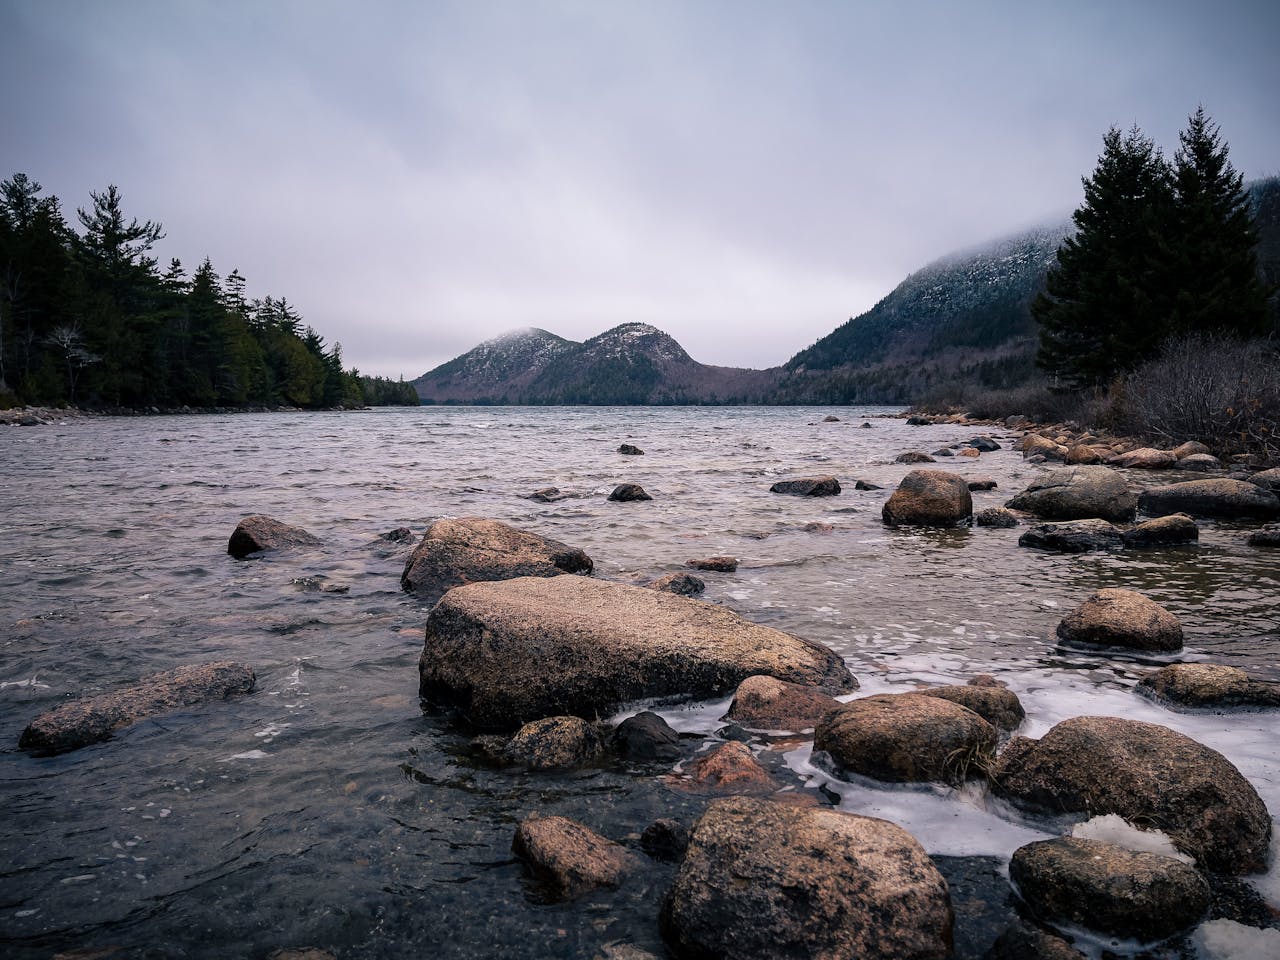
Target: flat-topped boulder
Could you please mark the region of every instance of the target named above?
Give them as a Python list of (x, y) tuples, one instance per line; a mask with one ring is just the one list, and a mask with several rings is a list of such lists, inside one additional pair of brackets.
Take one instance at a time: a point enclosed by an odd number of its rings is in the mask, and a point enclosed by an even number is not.
[(1186, 544), (1198, 542), (1199, 530), (1193, 518), (1186, 514), (1178, 513), (1145, 521), (1123, 532), (1124, 545), (1128, 547), (1156, 547)]
[(1178, 469), (1196, 472), (1213, 472), (1222, 468), (1221, 460), (1209, 454), (1193, 454), (1179, 459), (1176, 465)]
[(892, 526), (904, 524), (947, 527), (969, 522), (973, 511), (973, 501), (965, 478), (942, 470), (914, 470), (907, 474), (882, 508), (882, 521)]
[(1088, 519), (1045, 523), (1033, 525), (1019, 537), (1018, 546), (1072, 553), (1121, 548), (1124, 544), (1123, 532), (1110, 522), (1100, 519)]
[(804, 808), (761, 799), (737, 797), (713, 801), (692, 829), (689, 845), (661, 912), (661, 930), (675, 958), (734, 958), (803, 957), (818, 960), (939, 960), (951, 956), (953, 913), (946, 882), (918, 842), (907, 831), (887, 821), (829, 809)]
[(1096, 592), (1061, 620), (1056, 629), (1057, 638), (1062, 644), (1118, 647), (1147, 651), (1173, 651), (1181, 649), (1183, 644), (1183, 630), (1177, 618), (1158, 603), (1135, 591), (1117, 588), (1105, 588)]
[(1212, 455), (1212, 451), (1209, 447), (1202, 443), (1197, 441), (1187, 441), (1174, 448), (1171, 452), (1179, 461), (1190, 456), (1203, 455)]
[(978, 774), (995, 752), (997, 732), (986, 720), (960, 704), (943, 699), (912, 693), (908, 694), (883, 694), (852, 700), (824, 718), (816, 728), (814, 748), (829, 754), (840, 772), (849, 772), (888, 782), (938, 782), (958, 783)]
[(685, 564), (694, 569), (713, 572), (726, 572), (731, 573), (736, 571), (739, 562), (736, 557), (721, 555), (702, 558), (688, 559)]
[(1062, 837), (1026, 844), (1014, 852), (1009, 866), (1010, 878), (1037, 917), (1050, 923), (1083, 927), (1114, 936), (1145, 941), (1164, 939), (1199, 922), (1208, 910), (1211, 898), (1209, 885), (1196, 869), (1173, 857), (1127, 849), (1102, 841), (1072, 837)]
[(797, 732), (814, 728), (825, 716), (843, 705), (829, 695), (811, 687), (786, 682), (770, 676), (754, 676), (746, 679), (739, 686), (728, 711), (722, 719), (732, 721), (744, 727), (761, 730), (781, 730)]
[(512, 845), (513, 852), (523, 861), (538, 884), (546, 899), (552, 902), (570, 900), (599, 887), (617, 887), (636, 866), (636, 858), (620, 845), (601, 836), (582, 824), (561, 816), (543, 816), (531, 815), (519, 823)]
[(838, 495), (841, 491), (840, 483), (833, 475), (798, 478), (776, 482), (771, 487), (769, 492), (796, 496), (821, 497)]
[(250, 515), (240, 520), (228, 541), (228, 554), (237, 559), (242, 559), (254, 553), (289, 549), (319, 544), (320, 540), (302, 528), (289, 525), (265, 515)]
[(431, 595), (442, 593), (451, 587), (473, 582), (503, 580), (518, 577), (552, 577), (568, 573), (591, 573), (594, 563), (581, 549), (491, 519), (464, 517), (439, 520), (432, 524), (407, 561), (401, 580), (403, 590)]
[(40, 715), (25, 728), (19, 739), (19, 748), (46, 755), (62, 753), (110, 739), (116, 731), (147, 718), (205, 703), (224, 700), (251, 692), (255, 683), (255, 673), (247, 666), (230, 660), (181, 667), (150, 675), (129, 686), (89, 698), (73, 701)]
[(1156, 516), (1179, 512), (1198, 517), (1231, 519), (1240, 518), (1267, 519), (1280, 516), (1280, 497), (1266, 488), (1255, 483), (1225, 478), (1214, 478), (1188, 481), (1148, 488), (1139, 497), (1139, 508), (1146, 514)]
[(1251, 783), (1220, 753), (1182, 734), (1159, 725), (1112, 717), (1076, 717), (1055, 725), (1039, 741), (1015, 737), (998, 756), (988, 775), (994, 793), (1026, 809), (1056, 815), (1117, 815), (1132, 823), (1157, 824), (1180, 851), (1195, 858), (1202, 868), (1231, 875), (1265, 869), (1271, 833), (1271, 817)]
[(1060, 521), (1099, 518), (1115, 523), (1132, 520), (1138, 507), (1138, 495), (1118, 472), (1103, 466), (1073, 466), (1051, 470), (1005, 504), (1010, 509), (1025, 511), (1043, 519)]
[(1255, 679), (1241, 669), (1221, 664), (1193, 663), (1181, 663), (1167, 666), (1143, 678), (1136, 687), (1137, 691), (1153, 699), (1179, 707), (1195, 709), (1219, 709), (1241, 707), (1272, 708), (1280, 707), (1280, 683)]
[(1115, 455), (1108, 459), (1108, 463), (1121, 467), (1133, 469), (1172, 469), (1177, 463), (1178, 459), (1174, 453), (1147, 447), (1138, 449)]
[(856, 685), (842, 659), (824, 646), (749, 622), (720, 606), (639, 587), (569, 576), (474, 583), (448, 591), (429, 613), (420, 665), (421, 695), (428, 700), (454, 706), (476, 727), (506, 730), (545, 716), (574, 715), (590, 719), (616, 711), (624, 703), (647, 698), (702, 698), (727, 695), (750, 675), (763, 674), (840, 693)]

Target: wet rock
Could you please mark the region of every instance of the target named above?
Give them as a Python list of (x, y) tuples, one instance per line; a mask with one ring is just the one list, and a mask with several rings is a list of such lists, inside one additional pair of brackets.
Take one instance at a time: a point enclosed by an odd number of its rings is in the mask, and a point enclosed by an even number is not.
[(1210, 887), (1195, 869), (1172, 857), (1130, 850), (1101, 841), (1068, 837), (1030, 843), (1015, 851), (1010, 864), (1010, 877), (1035, 914), (1048, 922), (1081, 926), (1119, 937), (1148, 941), (1166, 938), (1199, 922), (1210, 905)]
[(1252, 532), (1246, 541), (1250, 546), (1259, 547), (1280, 547), (1280, 529), (1266, 529)]
[(1195, 858), (1201, 867), (1218, 872), (1236, 874), (1265, 869), (1272, 820), (1254, 788), (1224, 756), (1184, 735), (1159, 725), (1112, 717), (1078, 717), (1058, 723), (1038, 741), (1015, 737), (1000, 754), (989, 773), (993, 793), (1029, 810), (1059, 814), (1118, 815), (1129, 822), (1155, 824), (1169, 836), (1179, 850)]
[(930, 425), (934, 422), (930, 418), (918, 415), (911, 415), (906, 421), (907, 425), (919, 426)]
[(540, 502), (550, 503), (564, 498), (564, 494), (556, 487), (551, 486), (540, 488), (529, 495), (528, 499)]
[(906, 464), (935, 462), (933, 457), (922, 452), (916, 451), (910, 451), (899, 454), (893, 462)]
[(802, 957), (829, 960), (837, 958), (939, 960), (951, 955), (953, 913), (945, 881), (913, 836), (887, 821), (827, 809), (798, 807), (757, 799), (741, 797), (714, 801), (693, 828), (689, 846), (661, 913), (662, 932), (676, 958)]
[(1103, 456), (1096, 448), (1086, 444), (1078, 444), (1069, 448), (1065, 458), (1065, 463), (1072, 466), (1081, 465), (1096, 465), (1102, 462)]
[(992, 679), (992, 684), (971, 682), (964, 685), (953, 685), (925, 688), (915, 692), (925, 696), (940, 698), (956, 703), (972, 711), (998, 729), (1009, 731), (1016, 729), (1025, 718), (1025, 711), (1016, 694)]
[(864, 421), (860, 426), (861, 429), (870, 429), (874, 427), (870, 422)]
[(655, 821), (645, 828), (640, 839), (642, 849), (651, 857), (659, 861), (672, 862), (680, 860), (684, 855), (689, 844), (690, 832), (689, 827), (675, 819), (663, 818)]
[(618, 448), (617, 452), (622, 455), (633, 456), (643, 455), (644, 451), (636, 446), (627, 443), (623, 443)]
[(274, 951), (268, 956), (268, 960), (337, 960), (334, 954), (328, 951), (317, 948), (282, 948)]
[(896, 526), (902, 524), (937, 526), (953, 526), (968, 522), (972, 515), (972, 498), (964, 479), (956, 474), (935, 470), (913, 470), (905, 476), (882, 509), (882, 519), (887, 524)]
[(489, 734), (482, 734), (471, 739), (468, 746), (472, 754), (485, 763), (500, 767), (507, 766), (511, 761), (507, 748), (510, 742), (510, 738), (504, 736)]
[(729, 710), (722, 719), (733, 721), (745, 727), (761, 730), (783, 730), (797, 732), (814, 728), (820, 720), (842, 704), (831, 696), (809, 687), (785, 682), (769, 676), (754, 676), (746, 679), (739, 685)]
[(1005, 504), (1010, 509), (1026, 511), (1046, 520), (1077, 520), (1098, 518), (1116, 523), (1133, 520), (1138, 504), (1138, 496), (1120, 474), (1110, 468), (1099, 466), (1077, 466), (1052, 470)]
[(1021, 449), (1024, 459), (1029, 459), (1035, 456), (1041, 456), (1046, 459), (1063, 460), (1067, 454), (1067, 448), (1054, 441), (1036, 434), (1027, 434), (1014, 446)]
[(964, 447), (955, 452), (957, 456), (969, 458), (978, 458), (980, 455), (980, 451), (971, 447)]
[(432, 524), (407, 561), (401, 580), (402, 590), (430, 594), (441, 593), (451, 587), (472, 582), (502, 580), (518, 577), (552, 577), (568, 573), (591, 573), (594, 563), (581, 549), (490, 519), (465, 517), (439, 520)]
[(995, 752), (997, 733), (988, 722), (969, 709), (948, 700), (914, 694), (883, 694), (853, 700), (821, 721), (815, 731), (815, 750), (826, 751), (841, 771), (846, 771), (888, 782), (939, 782), (958, 783), (979, 773)]
[(1067, 940), (1017, 920), (1003, 932), (984, 956), (982, 960), (1085, 960), (1085, 955), (1074, 948)]
[(1182, 663), (1167, 666), (1143, 678), (1136, 687), (1137, 691), (1154, 699), (1180, 707), (1202, 709), (1219, 709), (1239, 707), (1280, 707), (1280, 683), (1258, 680), (1251, 677), (1243, 670), (1225, 665), (1200, 663)]
[(981, 477), (967, 480), (968, 489), (972, 492), (981, 492), (993, 490), (997, 488), (998, 484), (995, 479), (988, 477)]
[(581, 824), (561, 816), (532, 816), (519, 823), (512, 846), (513, 852), (524, 862), (551, 901), (570, 900), (599, 887), (617, 887), (635, 866), (632, 855), (619, 845), (603, 837)]
[(856, 480), (854, 490), (871, 491), (883, 489), (882, 486), (862, 480)]
[(617, 485), (607, 498), (609, 501), (624, 502), (648, 501), (654, 499), (639, 484), (625, 483)]
[(1209, 447), (1202, 443), (1197, 441), (1187, 441), (1174, 448), (1171, 452), (1179, 461), (1190, 456), (1203, 455), (1213, 455)]
[(840, 484), (834, 476), (818, 476), (775, 482), (769, 492), (797, 496), (821, 497), (838, 495), (841, 491)]
[(393, 543), (406, 543), (411, 542), (413, 538), (413, 534), (410, 528), (406, 527), (400, 527), (393, 530), (380, 534), (377, 539)]
[(1018, 526), (1020, 522), (1015, 514), (1007, 508), (997, 507), (982, 510), (974, 515), (974, 524), (980, 527), (1009, 528)]
[(1280, 497), (1280, 467), (1275, 468), (1251, 474), (1247, 481)]
[(1223, 518), (1250, 518), (1267, 519), (1280, 516), (1280, 497), (1255, 483), (1224, 478), (1188, 481), (1150, 488), (1143, 491), (1139, 499), (1139, 507), (1145, 514), (1158, 516), (1176, 512), (1186, 513), (1194, 517)]
[(651, 589), (683, 596), (695, 596), (704, 592), (706, 584), (702, 579), (687, 573), (674, 573), (663, 576), (647, 585)]
[(834, 526), (831, 524), (819, 521), (810, 521), (804, 525), (802, 529), (807, 532), (826, 534), (833, 532)]
[(1001, 445), (991, 437), (983, 435), (971, 439), (967, 441), (967, 445), (972, 448), (984, 452), (991, 452), (1002, 449)]
[(687, 560), (686, 565), (695, 569), (706, 571), (731, 573), (736, 571), (738, 566), (738, 558), (729, 556), (714, 556), (705, 558)]
[(576, 577), (551, 577), (476, 583), (450, 590), (429, 613), (420, 670), (422, 697), (457, 707), (476, 727), (507, 730), (533, 718), (570, 714), (592, 719), (631, 701), (649, 697), (709, 697), (726, 695), (748, 676), (761, 673), (839, 691), (851, 689), (854, 682), (841, 658), (825, 647), (748, 621), (719, 606), (643, 588)]
[(508, 744), (506, 750), (509, 761), (523, 765), (532, 770), (574, 769), (597, 761), (604, 750), (601, 738), (593, 726), (576, 716), (556, 716), (533, 721), (522, 726)]
[(1179, 459), (1176, 465), (1178, 469), (1187, 470), (1195, 472), (1211, 472), (1221, 469), (1222, 465), (1218, 459), (1208, 454), (1194, 454)]
[(677, 732), (659, 715), (650, 711), (643, 711), (622, 721), (614, 731), (612, 737), (613, 747), (620, 756), (634, 761), (649, 762), (674, 762), (682, 756)]
[(825, 423), (840, 422), (840, 418), (833, 415), (828, 415), (823, 418), (823, 422)]
[(1061, 620), (1056, 629), (1056, 637), (1062, 644), (1107, 646), (1150, 651), (1172, 651), (1182, 649), (1184, 632), (1178, 619), (1154, 601), (1135, 591), (1113, 588), (1096, 591), (1077, 608)]
[(1073, 553), (1119, 548), (1123, 546), (1123, 533), (1107, 520), (1090, 519), (1038, 524), (1029, 528), (1018, 540), (1018, 546)]
[(1149, 520), (1139, 524), (1123, 533), (1124, 544), (1128, 547), (1153, 547), (1175, 545), (1198, 542), (1199, 533), (1198, 526), (1190, 516), (1179, 513)]
[(1148, 447), (1138, 449), (1115, 455), (1108, 459), (1108, 463), (1121, 467), (1133, 469), (1168, 469), (1176, 466), (1178, 458), (1171, 452)]
[(739, 741), (728, 741), (690, 764), (687, 769), (688, 781), (681, 782), (680, 786), (700, 792), (724, 795), (765, 795), (775, 792), (780, 786), (756, 759), (749, 746)]
[(96, 696), (70, 702), (35, 718), (21, 734), (18, 747), (43, 755), (58, 754), (110, 739), (116, 731), (144, 719), (200, 704), (228, 699), (251, 692), (255, 683), (255, 673), (247, 666), (231, 661), (220, 661), (183, 667), (147, 676), (130, 686)]
[(296, 547), (319, 544), (320, 540), (302, 528), (292, 526), (264, 515), (252, 515), (244, 518), (238, 523), (228, 541), (228, 554), (237, 559), (242, 559), (252, 554), (265, 551), (290, 549)]
[(941, 448), (932, 452), (929, 456), (936, 457), (952, 457), (956, 456), (956, 452), (948, 448)]

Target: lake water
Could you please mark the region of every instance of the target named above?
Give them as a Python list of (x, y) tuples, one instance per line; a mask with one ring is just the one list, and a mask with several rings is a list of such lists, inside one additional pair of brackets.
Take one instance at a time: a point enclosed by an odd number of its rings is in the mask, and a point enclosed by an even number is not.
[[(662, 954), (655, 916), (672, 867), (647, 861), (624, 886), (567, 905), (545, 906), (533, 898), (509, 849), (516, 821), (533, 811), (565, 814), (625, 843), (661, 815), (693, 820), (706, 802), (620, 763), (553, 777), (486, 768), (470, 758), (466, 733), (419, 709), (417, 665), (427, 605), (398, 588), (408, 550), (377, 538), (400, 525), (420, 534), (438, 516), (492, 516), (587, 549), (603, 579), (647, 582), (697, 557), (731, 553), (742, 561), (736, 574), (705, 574), (707, 598), (756, 621), (827, 644), (845, 657), (866, 694), (995, 673), (1023, 698), (1031, 737), (1072, 715), (1108, 714), (1164, 723), (1220, 750), (1254, 783), (1273, 814), (1280, 813), (1280, 714), (1189, 715), (1166, 711), (1131, 692), (1137, 678), (1171, 659), (1223, 661), (1280, 680), (1280, 555), (1245, 546), (1245, 528), (1204, 521), (1197, 547), (1070, 557), (1017, 548), (1018, 529), (889, 530), (880, 523), (880, 506), (908, 468), (891, 462), (903, 450), (931, 451), (980, 432), (955, 425), (910, 426), (878, 409), (716, 408), (419, 408), (337, 413), (90, 419), (0, 433), (0, 947), (7, 957), (46, 957), (79, 947), (147, 957), (267, 956), (275, 947), (316, 946), (346, 957), (623, 957), (631, 946)], [(225, 658), (248, 662), (258, 673), (254, 695), (140, 723), (108, 742), (50, 759), (17, 751), (20, 730), (40, 711), (185, 663)], [(764, 758), (799, 775), (796, 789), (834, 788), (845, 808), (902, 822), (937, 856), (999, 866), (1014, 848), (1052, 828), (996, 809), (979, 790), (897, 789), (828, 781), (810, 765), (807, 745), (787, 743)], [(1141, 590), (1179, 616), (1187, 648), (1175, 659), (1059, 651), (1051, 638), (1059, 618), (1092, 591), (1111, 585)], [(226, 541), (240, 516), (261, 511), (322, 536), (323, 547), (238, 563), (226, 555)], [(1008, 447), (1013, 436), (995, 431), (1005, 449), (936, 466), (998, 481), (998, 490), (975, 494), (975, 508), (999, 505), (1042, 472)], [(777, 478), (834, 473), (845, 492), (814, 501), (769, 494)], [(727, 702), (664, 709), (678, 730), (713, 735)], [(994, 934), (960, 914), (958, 954), (978, 955)], [(652, 502), (611, 504), (605, 495), (620, 481), (642, 483)], [(551, 484), (572, 496), (547, 505), (525, 495)], [(1273, 904), (1280, 904), (1275, 872), (1254, 880)], [(1171, 474), (1129, 473), (1134, 484), (1169, 482)], [(620, 442), (638, 444), (645, 456), (619, 456)], [(886, 488), (855, 492), (855, 478)]]

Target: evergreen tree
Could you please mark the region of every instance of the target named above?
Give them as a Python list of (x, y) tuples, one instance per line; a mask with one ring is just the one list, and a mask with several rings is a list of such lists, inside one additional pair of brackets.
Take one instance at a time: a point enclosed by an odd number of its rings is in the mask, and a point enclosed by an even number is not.
[(1104, 149), (1092, 176), (1083, 180), (1085, 200), (1072, 216), (1078, 231), (1059, 246), (1057, 263), (1048, 273), (1045, 292), (1034, 302), (1031, 312), (1040, 325), (1040, 346), (1037, 359), (1041, 366), (1073, 386), (1101, 384), (1153, 354), (1167, 332), (1168, 299), (1164, 291), (1160, 238), (1170, 220), (1172, 200), (1169, 169), (1156, 145), (1135, 126), (1126, 135), (1113, 126), (1104, 137)]
[(1241, 175), (1234, 170), (1228, 158), (1228, 146), (1201, 106), (1189, 119), (1187, 128), (1180, 133), (1180, 147), (1174, 156), (1173, 173), (1175, 213), (1170, 234), (1170, 286), (1177, 291), (1171, 306), (1170, 326), (1173, 333), (1217, 333), (1243, 337), (1257, 336), (1265, 332), (1267, 295), (1260, 280), (1255, 251), (1258, 241)]

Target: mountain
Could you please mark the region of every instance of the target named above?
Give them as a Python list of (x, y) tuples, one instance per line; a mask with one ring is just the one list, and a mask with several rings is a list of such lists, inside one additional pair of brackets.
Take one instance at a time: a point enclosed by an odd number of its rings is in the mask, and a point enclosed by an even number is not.
[(515, 331), (484, 343), (416, 379), (413, 385), (425, 403), (642, 405), (765, 402), (776, 379), (776, 372), (711, 366), (696, 362), (671, 336), (648, 324), (630, 323), (617, 326), (582, 343), (566, 340), (538, 328)]

